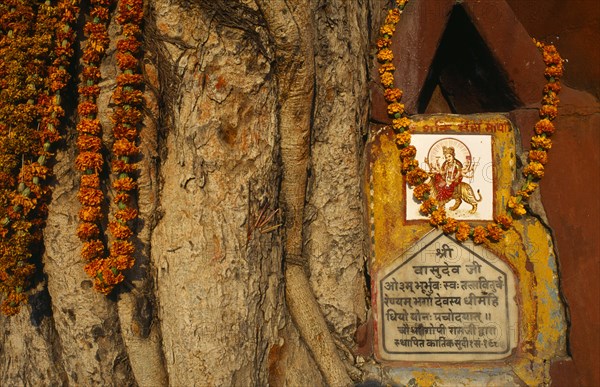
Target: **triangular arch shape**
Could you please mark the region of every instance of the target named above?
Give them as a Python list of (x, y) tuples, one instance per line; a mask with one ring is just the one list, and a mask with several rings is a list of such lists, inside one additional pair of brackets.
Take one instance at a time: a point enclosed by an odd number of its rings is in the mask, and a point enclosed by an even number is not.
[[(503, 77), (504, 89), (498, 92), (508, 93), (511, 103), (505, 104), (506, 110), (538, 103), (545, 80), (543, 75), (544, 67), (542, 58), (529, 35), (505, 0), (489, 0), (482, 2), (475, 0), (450, 0), (420, 1), (410, 2), (405, 10), (394, 37), (395, 64), (397, 69), (395, 73), (396, 83), (404, 92), (403, 101), (409, 114), (419, 113), (419, 99), (426, 95), (427, 78), (435, 63), (436, 55), (453, 14), (456, 15), (456, 7), (460, 7), (463, 15), (472, 25), (494, 62), (499, 75)], [(388, 122), (385, 110), (377, 107), (385, 105), (380, 88), (375, 88), (373, 95), (373, 118), (377, 121)], [(378, 80), (377, 72), (374, 78)]]

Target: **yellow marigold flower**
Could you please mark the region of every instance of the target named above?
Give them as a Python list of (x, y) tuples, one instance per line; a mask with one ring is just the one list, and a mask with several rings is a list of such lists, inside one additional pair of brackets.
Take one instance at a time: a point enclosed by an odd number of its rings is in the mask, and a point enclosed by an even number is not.
[(550, 139), (543, 136), (533, 136), (531, 140), (531, 145), (533, 149), (547, 150), (551, 149), (552, 145), (552, 141)]
[(394, 81), (394, 77), (392, 73), (386, 72), (387, 73), (383, 73), (380, 78), (381, 82), (382, 85), (387, 88), (393, 86)]
[(410, 119), (406, 117), (401, 117), (403, 118), (398, 118), (393, 120), (392, 123), (393, 128), (396, 129), (404, 128), (406, 129), (410, 127), (411, 121)]
[(404, 111), (404, 104), (400, 103), (392, 103), (388, 105), (387, 110), (387, 111), (390, 116), (394, 116), (396, 114), (402, 114)]
[(552, 92), (551, 93), (545, 94), (542, 99), (542, 104), (547, 105), (551, 105), (556, 106), (559, 104), (560, 100), (557, 95), (556, 93)]
[(429, 221), (431, 225), (436, 227), (442, 225), (446, 220), (446, 213), (444, 208), (442, 208), (432, 212)]
[(406, 159), (402, 159), (401, 172), (401, 173), (405, 174), (417, 167), (418, 167), (419, 164), (417, 160), (409, 158), (404, 158)]
[(508, 202), (507, 207), (511, 209), (514, 214), (519, 215), (523, 215), (527, 212), (526, 211), (523, 205), (519, 202), (518, 202), (517, 198), (513, 196), (513, 197), (510, 198)]
[(395, 71), (395, 66), (390, 62), (386, 63), (384, 63), (380, 65), (379, 70), (379, 74), (381, 75), (387, 72), (392, 73)]
[(381, 50), (382, 49), (388, 47), (392, 44), (392, 40), (388, 38), (382, 38), (378, 39), (376, 44), (377, 48)]
[(544, 74), (548, 77), (559, 78), (563, 76), (564, 69), (562, 65), (562, 64), (559, 65), (546, 67)]
[(538, 162), (543, 165), (545, 165), (546, 164), (548, 160), (548, 156), (546, 151), (540, 150), (530, 150), (528, 156), (530, 161), (534, 161)]
[(464, 241), (468, 239), (470, 235), (471, 231), (471, 227), (466, 223), (464, 222), (460, 222), (459, 224), (458, 222), (457, 230), (455, 235), (457, 240), (460, 241)]
[(443, 224), (442, 228), (443, 232), (447, 234), (451, 234), (456, 232), (458, 227), (458, 222), (456, 219), (452, 218), (446, 218), (446, 222)]
[(524, 191), (528, 193), (529, 194), (533, 193), (538, 187), (538, 184), (534, 182), (530, 182), (524, 187)]
[(543, 59), (545, 63), (547, 66), (556, 65), (562, 64), (562, 59), (558, 53), (557, 51), (553, 51), (553, 52), (545, 50), (544, 49), (543, 55)]
[(396, 135), (396, 144), (402, 147), (406, 147), (409, 143), (410, 145), (411, 137), (411, 136), (409, 132), (405, 131)]
[(384, 96), (387, 102), (395, 102), (399, 101), (402, 97), (403, 94), (401, 90), (397, 88), (389, 88), (384, 91)]
[(473, 239), (474, 243), (479, 244), (484, 243), (487, 239), (488, 233), (486, 229), (482, 226), (478, 226), (474, 228), (473, 233)]
[(389, 62), (393, 60), (393, 53), (391, 49), (387, 48), (382, 48), (377, 54), (377, 59), (381, 62)]
[(384, 24), (380, 29), (380, 35), (384, 36), (385, 35), (391, 36), (394, 34), (396, 27), (395, 25), (389, 24)]
[(524, 177), (530, 176), (535, 177), (533, 178), (539, 179), (543, 178), (544, 174), (544, 167), (541, 163), (537, 162), (531, 162), (524, 168), (523, 173)]
[(396, 24), (399, 22), (400, 18), (400, 13), (398, 9), (394, 8), (393, 8), (389, 10), (385, 21), (386, 24)]

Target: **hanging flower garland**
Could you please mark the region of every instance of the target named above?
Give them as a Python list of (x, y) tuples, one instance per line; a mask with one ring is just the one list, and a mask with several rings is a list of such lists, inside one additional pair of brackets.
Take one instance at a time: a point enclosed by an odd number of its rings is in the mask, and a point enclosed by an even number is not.
[[(54, 59), (53, 65), (68, 66), (72, 52), (67, 52), (74, 39), (74, 35), (65, 31), (59, 41), (55, 38), (60, 35), (58, 29), (64, 29), (64, 23), (73, 23), (77, 10), (76, 3), (63, 0), (57, 6), (48, 1), (32, 7), (30, 2), (12, 0), (3, 2), (3, 10), (0, 25), (5, 33), (0, 44), (0, 86), (2, 90), (0, 102), (0, 203), (0, 291), (5, 295), (0, 308), (5, 315), (13, 315), (18, 312), (21, 304), (27, 301), (25, 292), (36, 266), (29, 262), (32, 255), (39, 254), (50, 192), (49, 187), (42, 182), (53, 172), (47, 164), (51, 157), (50, 148), (60, 137), (57, 131), (60, 118), (65, 114), (60, 106), (60, 90), (65, 86), (51, 83), (54, 71), (48, 59)], [(64, 53), (52, 52), (53, 45), (67, 49)]]
[(142, 0), (124, 0), (119, 3), (117, 21), (122, 29), (123, 38), (117, 44), (117, 62), (122, 73), (117, 77), (117, 87), (113, 94), (113, 100), (116, 106), (113, 116), (114, 127), (113, 134), (115, 141), (112, 147), (113, 154), (112, 171), (118, 175), (113, 184), (116, 194), (114, 200), (118, 208), (115, 214), (115, 219), (107, 225), (114, 240), (109, 255), (105, 258), (105, 246), (100, 236), (101, 232), (100, 224), (103, 218), (102, 204), (104, 200), (104, 195), (100, 188), (100, 173), (104, 166), (104, 160), (100, 152), (102, 145), (100, 121), (97, 117), (98, 111), (97, 100), (100, 90), (98, 83), (101, 77), (99, 66), (100, 62), (109, 42), (106, 26), (109, 16), (108, 8), (111, 0), (95, 0), (90, 19), (84, 30), (89, 34), (88, 43), (84, 51), (83, 60), (85, 65), (82, 75), (82, 83), (79, 89), (82, 98), (78, 109), (81, 119), (77, 127), (79, 134), (77, 142), (79, 153), (76, 162), (76, 168), (82, 172), (78, 197), (82, 206), (79, 215), (81, 222), (77, 231), (79, 238), (83, 241), (82, 256), (87, 262), (85, 271), (94, 281), (94, 288), (104, 294), (110, 293), (115, 286), (124, 280), (122, 271), (132, 267), (134, 263), (134, 244), (129, 240), (133, 235), (133, 231), (127, 223), (137, 219), (137, 211), (132, 206), (134, 199), (133, 192), (137, 187), (133, 174), (136, 168), (131, 159), (137, 155), (137, 126), (141, 121), (142, 93), (139, 89), (143, 78), (137, 73), (139, 65), (135, 56), (141, 45), (137, 37), (141, 35), (140, 23), (143, 17)]
[(548, 81), (543, 91), (542, 105), (539, 111), (540, 120), (534, 126), (535, 135), (531, 138), (531, 149), (528, 154), (528, 164), (523, 171), (525, 179), (521, 189), (508, 199), (506, 214), (499, 215), (495, 221), (483, 226), (472, 227), (467, 223), (448, 217), (445, 210), (432, 195), (432, 189), (427, 172), (419, 167), (416, 158), (416, 149), (411, 143), (410, 127), (411, 121), (404, 109), (404, 105), (400, 102), (402, 97), (402, 91), (394, 85), (394, 75), (395, 67), (393, 63), (392, 37), (408, 0), (396, 0), (396, 6), (388, 11), (385, 21), (380, 30), (380, 37), (377, 42), (377, 58), (380, 63), (379, 71), (381, 84), (384, 88), (384, 97), (386, 101), (388, 114), (392, 119), (392, 127), (396, 135), (396, 143), (399, 150), (401, 163), (401, 172), (405, 175), (408, 185), (413, 188), (413, 196), (421, 203), (420, 212), (428, 217), (432, 227), (441, 228), (445, 234), (454, 234), (457, 240), (464, 241), (470, 238), (478, 244), (488, 241), (499, 241), (504, 233), (512, 224), (513, 218), (526, 214), (525, 203), (538, 186), (538, 182), (544, 175), (544, 166), (548, 160), (547, 153), (552, 144), (550, 138), (556, 129), (552, 122), (557, 116), (558, 96), (561, 87), (559, 80), (563, 73), (563, 61), (553, 45), (545, 45), (534, 40), (537, 47), (541, 50), (546, 67), (545, 74)]

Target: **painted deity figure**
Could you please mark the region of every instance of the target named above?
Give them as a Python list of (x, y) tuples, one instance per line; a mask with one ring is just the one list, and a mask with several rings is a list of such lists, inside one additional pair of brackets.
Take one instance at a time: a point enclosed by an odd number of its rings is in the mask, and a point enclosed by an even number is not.
[(443, 163), (441, 167), (433, 176), (433, 183), (435, 186), (435, 190), (437, 194), (436, 198), (439, 202), (444, 203), (450, 200), (454, 193), (456, 186), (462, 181), (463, 175), (463, 164), (455, 158), (455, 151), (454, 147), (443, 147), (443, 153), (445, 161)]

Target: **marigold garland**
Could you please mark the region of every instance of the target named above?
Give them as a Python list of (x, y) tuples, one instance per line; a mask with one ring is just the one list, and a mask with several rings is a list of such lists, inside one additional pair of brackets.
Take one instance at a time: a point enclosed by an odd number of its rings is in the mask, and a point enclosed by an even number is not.
[(81, 177), (78, 197), (82, 206), (79, 214), (80, 224), (76, 233), (83, 242), (81, 253), (86, 262), (85, 270), (94, 281), (94, 288), (104, 294), (110, 293), (115, 286), (124, 280), (122, 271), (133, 267), (135, 249), (131, 239), (135, 233), (128, 224), (137, 218), (137, 210), (132, 207), (134, 196), (128, 193), (135, 191), (137, 187), (133, 174), (136, 169), (131, 160), (139, 153), (137, 145), (137, 126), (142, 120), (141, 104), (143, 97), (140, 87), (143, 81), (141, 74), (137, 73), (139, 66), (136, 56), (141, 46), (138, 39), (141, 34), (140, 26), (143, 16), (143, 0), (123, 0), (119, 2), (116, 20), (121, 27), (123, 38), (117, 42), (117, 62), (121, 73), (117, 77), (117, 86), (111, 97), (116, 106), (112, 117), (113, 123), (112, 170), (117, 176), (112, 184), (116, 192), (114, 201), (117, 206), (114, 220), (109, 222), (108, 229), (114, 239), (107, 255), (101, 238), (102, 206), (105, 198), (100, 188), (99, 173), (104, 169), (104, 160), (100, 152), (102, 145), (101, 135), (102, 127), (97, 117), (98, 111), (97, 98), (100, 92), (99, 83), (101, 77), (99, 65), (109, 43), (107, 28), (110, 0), (95, 0), (84, 30), (88, 35), (88, 40), (82, 56), (84, 64), (79, 92), (82, 97), (77, 110), (82, 118), (77, 126), (79, 134), (77, 142), (79, 153), (75, 162), (77, 169), (84, 173)]
[(388, 11), (384, 24), (380, 29), (380, 36), (376, 44), (378, 52), (376, 56), (379, 63), (380, 82), (384, 89), (384, 97), (386, 101), (388, 114), (392, 120), (392, 127), (396, 135), (396, 144), (399, 151), (401, 163), (401, 172), (405, 175), (406, 181), (413, 190), (413, 197), (421, 203), (420, 212), (429, 217), (429, 222), (433, 227), (440, 228), (447, 234), (455, 234), (457, 241), (464, 241), (471, 238), (476, 244), (499, 241), (502, 237), (504, 231), (511, 227), (513, 219), (528, 213), (525, 207), (528, 198), (538, 187), (537, 182), (544, 177), (544, 166), (548, 161), (547, 151), (551, 149), (552, 143), (550, 138), (555, 131), (552, 121), (558, 116), (558, 94), (561, 88), (559, 79), (563, 74), (563, 62), (554, 45), (546, 45), (535, 40), (535, 44), (541, 50), (545, 66), (544, 74), (548, 81), (543, 90), (543, 96), (539, 113), (540, 118), (534, 127), (534, 135), (531, 140), (531, 149), (528, 154), (528, 164), (523, 170), (524, 182), (521, 188), (507, 202), (506, 213), (498, 216), (495, 221), (483, 226), (472, 227), (468, 224), (447, 216), (444, 207), (440, 208), (436, 200), (432, 195), (427, 172), (419, 167), (416, 158), (416, 148), (410, 144), (410, 128), (411, 121), (404, 109), (404, 105), (400, 101), (402, 97), (402, 91), (394, 86), (394, 74), (395, 68), (393, 64), (392, 37), (408, 0), (396, 0), (396, 6)]
[(51, 148), (60, 138), (58, 128), (64, 112), (61, 106), (61, 91), (69, 80), (68, 69), (73, 52), (72, 46), (75, 36), (70, 26), (76, 19), (78, 11), (77, 0), (62, 0), (55, 4), (49, 1), (41, 3), (29, 1), (9, 0), (0, 4), (0, 28), (2, 32), (0, 43), (0, 86), (2, 90), (0, 101), (0, 211), (0, 292), (5, 295), (0, 308), (5, 315), (14, 315), (27, 300), (25, 293), (36, 267), (29, 260), (38, 253), (42, 238), (41, 231), (44, 225), (50, 193), (50, 188), (43, 183), (53, 172), (48, 164), (53, 155)]

